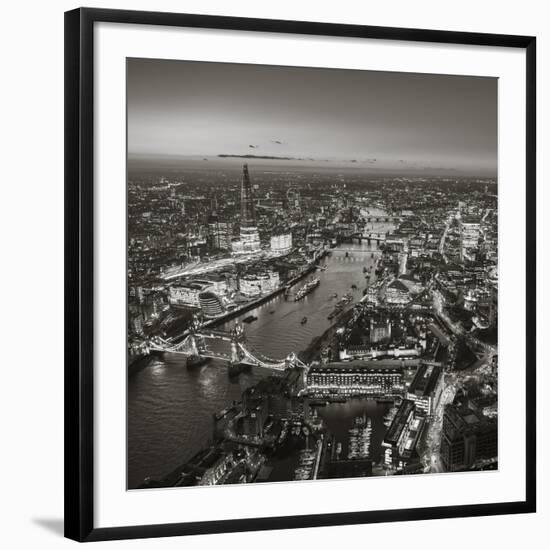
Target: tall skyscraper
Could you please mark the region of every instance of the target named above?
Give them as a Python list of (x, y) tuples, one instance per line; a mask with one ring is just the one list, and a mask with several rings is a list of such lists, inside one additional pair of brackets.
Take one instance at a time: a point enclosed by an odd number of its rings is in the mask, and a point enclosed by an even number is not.
[(481, 225), (479, 219), (469, 216), (462, 216), (460, 223), (461, 247), (460, 252), (461, 260), (469, 259), (473, 259), (475, 255), (475, 252), (479, 245), (479, 241)]
[(260, 240), (258, 230), (256, 225), (256, 221), (252, 190), (248, 169), (248, 165), (244, 163), (241, 187), (241, 209), (240, 232), (240, 239), (242, 246), (242, 250), (246, 253), (260, 251)]
[(220, 221), (215, 211), (213, 211), (208, 218), (208, 244), (213, 249), (231, 249), (232, 224), (226, 222)]
[(252, 189), (248, 169), (248, 164), (243, 164), (243, 170), (241, 186), (241, 226), (256, 226), (255, 212), (253, 198)]

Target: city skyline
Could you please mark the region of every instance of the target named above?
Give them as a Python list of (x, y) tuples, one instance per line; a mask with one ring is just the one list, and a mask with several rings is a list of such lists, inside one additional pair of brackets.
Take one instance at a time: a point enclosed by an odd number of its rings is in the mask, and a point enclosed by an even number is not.
[[(498, 202), (496, 134), (497, 82), (491, 79), (198, 63), (130, 60), (128, 66), (127, 277), (127, 489), (184, 487), (498, 470)], [(141, 147), (157, 156), (135, 156)]]
[(129, 161), (172, 162), (207, 159), (219, 162), (246, 157), (260, 165), (318, 166), (362, 169), (374, 174), (395, 173), (417, 175), (495, 176), (497, 163), (497, 79), (480, 77), (285, 67), (163, 60), (129, 59), (128, 64), (128, 145)]

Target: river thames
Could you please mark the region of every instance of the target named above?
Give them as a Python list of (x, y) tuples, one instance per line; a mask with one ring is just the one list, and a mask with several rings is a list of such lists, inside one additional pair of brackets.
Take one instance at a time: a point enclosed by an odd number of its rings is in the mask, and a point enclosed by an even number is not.
[[(190, 458), (210, 441), (213, 427), (212, 415), (235, 400), (240, 400), (243, 391), (264, 376), (269, 375), (269, 371), (257, 368), (230, 380), (225, 363), (213, 361), (199, 368), (187, 370), (183, 355), (165, 354), (154, 358), (148, 366), (128, 379), (128, 488), (137, 488), (146, 477), (160, 478)], [(360, 299), (366, 284), (366, 276), (363, 270), (373, 266), (379, 253), (377, 245), (365, 242), (337, 248), (322, 261), (316, 275), (320, 278), (320, 286), (298, 303), (281, 295), (240, 317), (256, 316), (257, 320), (245, 326), (247, 342), (252, 348), (269, 357), (280, 360), (290, 353), (304, 350), (314, 338), (322, 334), (332, 324), (327, 318), (339, 297), (351, 291), (355, 303)], [(386, 407), (373, 410), (373, 403), (333, 406), (323, 412), (327, 423), (334, 431), (344, 434), (354, 415), (367, 413), (379, 427)], [(237, 318), (222, 325), (221, 330), (227, 330), (242, 319)], [(377, 223), (379, 231), (389, 229)], [(375, 430), (374, 437), (380, 439), (379, 430)], [(308, 322), (300, 323), (305, 316)]]

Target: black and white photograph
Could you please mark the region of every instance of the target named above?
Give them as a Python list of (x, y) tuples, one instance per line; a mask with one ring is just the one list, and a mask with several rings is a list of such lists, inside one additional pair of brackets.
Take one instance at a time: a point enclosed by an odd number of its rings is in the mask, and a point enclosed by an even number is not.
[(550, 384), (544, 365), (550, 291), (545, 291), (545, 261), (550, 235), (550, 193), (547, 189), (550, 110), (543, 107), (549, 96), (550, 22), (543, 3), (464, 0), (454, 8), (437, 1), (340, 2), (225, 0), (96, 0), (88, 7), (66, 0), (56, 4), (31, 0), (4, 8), (2, 76), (3, 182), (2, 237), (3, 283), (2, 440), (2, 549), (65, 550), (79, 543), (101, 543), (101, 550), (141, 547), (194, 550), (342, 550), (346, 547), (466, 550), (544, 549), (550, 523), (550, 476), (543, 476), (550, 452), (550, 407), (544, 407)]
[(492, 77), (260, 65), (161, 59), (127, 58), (127, 490), (141, 489), (325, 480), (403, 475), (467, 475), (499, 469), (498, 312), (499, 265), (498, 182), (498, 79)]

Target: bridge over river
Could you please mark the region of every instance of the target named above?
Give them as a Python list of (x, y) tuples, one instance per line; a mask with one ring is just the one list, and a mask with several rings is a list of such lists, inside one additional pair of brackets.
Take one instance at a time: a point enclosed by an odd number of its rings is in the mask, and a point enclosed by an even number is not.
[[(179, 342), (166, 340), (160, 337), (156, 337), (150, 341), (148, 348), (152, 351), (165, 352), (179, 354), (189, 357), (198, 357), (212, 359), (217, 359), (234, 364), (240, 364), (265, 368), (277, 371), (282, 371), (291, 366), (305, 366), (298, 358), (293, 351), (282, 360), (273, 359), (252, 348), (246, 341), (243, 330), (241, 325), (237, 325), (230, 331), (224, 331), (208, 329), (193, 331)], [(230, 344), (227, 346), (212, 346), (211, 342), (224, 342)]]
[[(189, 458), (208, 443), (212, 430), (212, 415), (242, 398), (243, 391), (271, 373), (278, 373), (293, 353), (303, 351), (332, 325), (328, 318), (339, 299), (347, 293), (352, 293), (355, 303), (361, 299), (368, 275), (374, 280), (374, 269), (369, 270), (379, 256), (377, 244), (364, 241), (360, 244), (351, 244), (323, 259), (315, 276), (320, 278), (320, 286), (300, 301), (286, 298), (282, 293), (235, 318), (223, 322), (215, 328), (196, 328), (194, 340), (198, 349), (204, 344), (204, 355), (211, 358), (208, 363), (193, 369), (185, 368), (188, 350), (193, 346), (191, 338), (184, 343), (190, 332), (174, 340), (151, 342), (151, 349), (157, 350), (149, 365), (128, 379), (128, 486), (135, 489), (147, 476), (161, 477)], [(235, 343), (239, 356), (245, 364), (265, 366), (247, 369), (237, 377), (229, 377), (226, 368), (232, 358), (233, 329), (251, 314), (258, 319), (246, 325), (246, 338)], [(325, 408), (323, 415), (337, 410), (329, 420), (338, 424), (343, 413), (349, 414), (349, 422), (363, 410), (356, 404), (335, 404), (334, 408)], [(379, 224), (371, 230), (376, 234), (392, 230), (390, 224)], [(341, 422), (342, 435), (352, 426)]]

